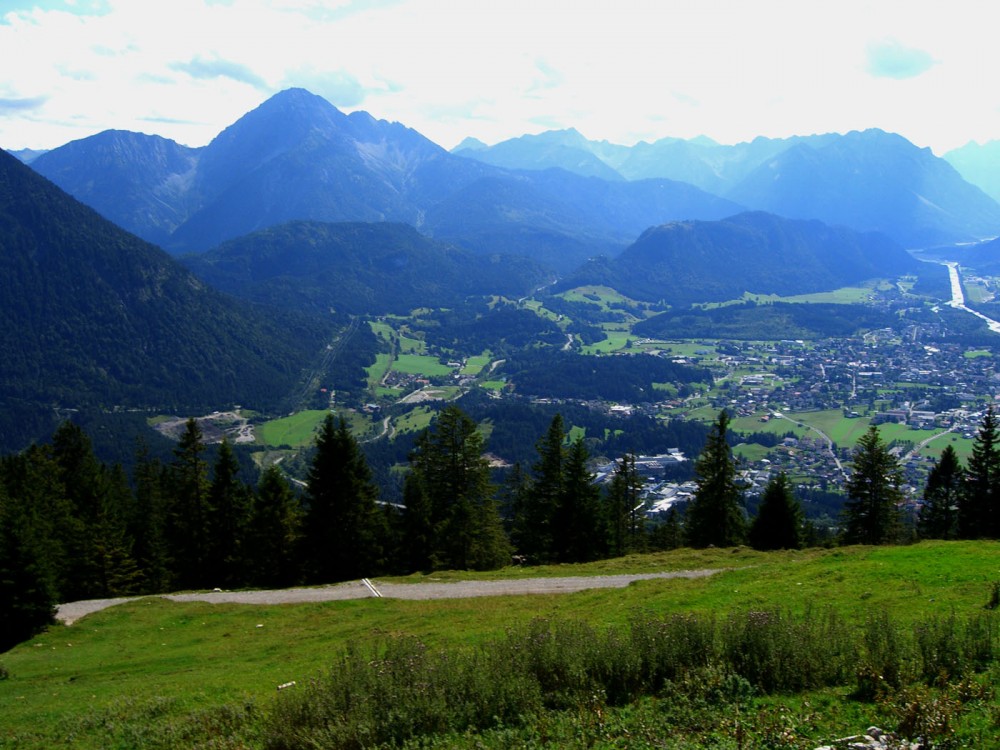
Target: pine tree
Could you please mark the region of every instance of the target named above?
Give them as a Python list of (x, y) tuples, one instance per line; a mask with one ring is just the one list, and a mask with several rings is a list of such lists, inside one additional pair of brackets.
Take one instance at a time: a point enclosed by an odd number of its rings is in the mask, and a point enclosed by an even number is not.
[(165, 471), (161, 463), (151, 458), (145, 444), (139, 444), (133, 479), (135, 490), (134, 512), (130, 521), (131, 534), (134, 540), (133, 553), (142, 575), (141, 589), (142, 593), (163, 593), (171, 590), (173, 578), (169, 546), (167, 540), (167, 502), (164, 489)]
[(71, 601), (77, 598), (73, 580), (74, 560), (70, 552), (77, 548), (73, 538), (82, 534), (82, 526), (73, 514), (73, 509), (60, 478), (60, 467), (53, 457), (50, 445), (32, 445), (20, 454), (4, 458), (0, 472), (15, 515), (31, 534), (31, 554), (38, 558), (57, 601)]
[(686, 529), (689, 544), (694, 547), (728, 547), (740, 544), (744, 541), (746, 525), (742, 505), (742, 493), (737, 478), (736, 466), (727, 439), (729, 417), (727, 411), (721, 410), (709, 434), (705, 446), (695, 463), (697, 489), (686, 514)]
[(643, 480), (636, 470), (634, 454), (627, 454), (618, 462), (610, 484), (605, 501), (608, 534), (610, 553), (614, 556), (621, 556), (630, 552), (641, 551), (644, 546), (644, 534), (641, 496)]
[(656, 550), (663, 551), (678, 549), (683, 545), (684, 534), (676, 508), (672, 506), (667, 511), (666, 518), (654, 528), (650, 536), (651, 547)]
[(208, 465), (203, 456), (205, 449), (202, 432), (194, 418), (188, 420), (174, 453), (174, 461), (170, 464), (167, 475), (168, 510), (168, 536), (171, 558), (174, 562), (175, 582), (180, 588), (202, 588), (215, 586), (213, 572), (208, 569), (210, 540), (209, 527), (211, 512), (209, 501)]
[(564, 489), (564, 465), (566, 457), (564, 425), (561, 415), (557, 414), (552, 420), (546, 434), (536, 445), (539, 460), (534, 464), (532, 479), (528, 485), (518, 514), (514, 520), (514, 542), (519, 553), (528, 557), (532, 562), (543, 563), (555, 559), (556, 516)]
[(432, 425), (419, 436), (410, 458), (412, 478), (408, 480), (407, 502), (420, 497), (422, 520), (430, 531), (429, 565), (435, 568), (474, 569), (491, 569), (500, 567), (510, 561), (510, 546), (504, 531), (493, 495), (488, 461), (482, 455), (482, 438), (475, 423), (455, 405), (449, 405), (441, 411)]
[(557, 560), (568, 563), (589, 561), (600, 558), (604, 553), (606, 545), (601, 533), (600, 512), (600, 493), (593, 481), (594, 476), (587, 468), (589, 453), (581, 436), (573, 442), (565, 458), (563, 469), (562, 491), (558, 497), (553, 526), (553, 549)]
[(299, 501), (276, 465), (272, 465), (263, 471), (256, 491), (247, 533), (248, 546), (253, 553), (246, 556), (248, 577), (251, 584), (268, 587), (285, 587), (293, 585), (298, 579), (297, 551), (302, 531), (303, 513)]
[(249, 522), (251, 497), (249, 488), (238, 480), (239, 465), (227, 439), (222, 440), (213, 468), (213, 474), (209, 487), (209, 539), (208, 566), (219, 585), (228, 588), (237, 587), (245, 584), (247, 563), (246, 536)]
[(782, 472), (770, 480), (764, 491), (756, 518), (752, 522), (747, 539), (754, 549), (761, 550), (796, 549), (802, 547), (803, 515), (800, 503), (794, 497), (786, 474)]
[(383, 516), (377, 509), (378, 488), (373, 481), (369, 466), (343, 418), (335, 422), (333, 415), (328, 413), (318, 433), (315, 450), (309, 470), (306, 491), (307, 506), (303, 538), (305, 576), (312, 582), (327, 582), (351, 580), (378, 574), (384, 566), (384, 543), (387, 532)]
[(846, 486), (848, 499), (845, 505), (846, 526), (843, 540), (848, 544), (882, 544), (891, 542), (896, 539), (900, 523), (897, 507), (904, 498), (899, 488), (902, 480), (901, 473), (897, 462), (881, 439), (877, 426), (872, 425), (859, 440), (853, 455), (853, 470)]
[(938, 461), (929, 473), (923, 497), (923, 502), (918, 519), (918, 531), (921, 537), (927, 539), (955, 539), (957, 534), (957, 517), (962, 481), (962, 469), (957, 454), (952, 446), (948, 445), (942, 452)]
[(997, 505), (1000, 494), (1000, 450), (998, 446), (1000, 425), (991, 405), (985, 414), (972, 448), (959, 497), (958, 512), (958, 532), (960, 537), (966, 539), (1000, 536), (1000, 529), (996, 529), (998, 512)]
[(40, 528), (30, 507), (17, 499), (8, 496), (0, 473), (0, 652), (6, 651), (18, 643), (31, 637), (54, 622), (55, 606), (58, 600), (53, 571), (46, 557), (46, 549), (39, 536)]

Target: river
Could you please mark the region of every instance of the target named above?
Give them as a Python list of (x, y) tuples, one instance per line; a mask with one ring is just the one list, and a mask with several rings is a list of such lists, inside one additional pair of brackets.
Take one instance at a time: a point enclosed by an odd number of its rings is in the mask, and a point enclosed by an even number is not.
[(966, 306), (957, 264), (957, 262), (942, 262), (949, 270), (951, 284), (952, 298), (948, 304), (954, 308), (963, 310), (976, 316), (986, 322), (990, 330), (996, 333), (1000, 333), (1000, 322), (990, 318)]

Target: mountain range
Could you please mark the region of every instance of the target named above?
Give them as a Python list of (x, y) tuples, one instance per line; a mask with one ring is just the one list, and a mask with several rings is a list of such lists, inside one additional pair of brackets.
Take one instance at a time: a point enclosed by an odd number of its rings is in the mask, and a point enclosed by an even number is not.
[(593, 255), (617, 252), (648, 226), (679, 218), (719, 219), (740, 210), (741, 206), (687, 184), (665, 179), (616, 184), (566, 171), (554, 175), (547, 172), (507, 170), (452, 154), (404, 125), (374, 119), (364, 111), (345, 115), (323, 99), (301, 89), (289, 89), (274, 96), (230, 126), (203, 148), (189, 149), (153, 136), (111, 130), (55, 149), (33, 159), (31, 167), (124, 228), (177, 254), (204, 251), (225, 241), (291, 220), (390, 222), (408, 223), (427, 235), (480, 252), (527, 255), (564, 273)]
[[(706, 138), (687, 140), (669, 138), (628, 147), (587, 140), (575, 130), (555, 131), (508, 140), (490, 147), (469, 140), (457, 146), (454, 153), (512, 169), (560, 168), (589, 175), (599, 172), (598, 164), (612, 173), (609, 179), (667, 178), (688, 183), (754, 210), (763, 210), (790, 218), (814, 219), (863, 231), (881, 231), (909, 249), (994, 236), (1000, 227), (1000, 205), (981, 188), (967, 182), (951, 162), (960, 163), (960, 154), (953, 152), (945, 160), (895, 134), (872, 129), (844, 134), (828, 134), (777, 139), (761, 138), (727, 147)], [(981, 155), (967, 157), (969, 163), (982, 164), (985, 160)], [(977, 174), (985, 175), (990, 170), (982, 167)], [(976, 171), (970, 167), (963, 172), (971, 175)], [(991, 162), (994, 172), (1000, 161)]]

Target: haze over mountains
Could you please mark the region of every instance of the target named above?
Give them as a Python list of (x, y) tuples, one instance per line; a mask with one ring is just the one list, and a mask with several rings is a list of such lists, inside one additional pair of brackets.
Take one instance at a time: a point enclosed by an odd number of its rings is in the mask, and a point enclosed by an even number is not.
[[(685, 184), (666, 180), (612, 185), (567, 173), (555, 177), (537, 172), (512, 172), (453, 155), (404, 125), (376, 120), (363, 111), (345, 115), (321, 98), (298, 88), (279, 93), (229, 127), (203, 149), (191, 150), (148, 136), (111, 131), (49, 151), (31, 162), (36, 170), (125, 228), (178, 254), (205, 250), (224, 241), (291, 220), (393, 222), (409, 223), (425, 234), (485, 253), (521, 252), (563, 271), (571, 268), (592, 255), (619, 250), (650, 225), (677, 218), (721, 218), (741, 209), (738, 205)], [(137, 196), (123, 203), (114, 197), (128, 193)]]
[[(780, 139), (758, 138), (750, 142), (725, 147), (704, 137), (690, 141), (670, 138), (628, 147), (587, 140), (575, 130), (555, 131), (509, 140), (490, 147), (469, 141), (459, 145), (454, 152), (511, 169), (561, 168), (587, 175), (610, 169), (610, 179), (640, 179), (658, 176), (689, 183), (749, 208), (767, 211), (790, 218), (817, 219), (830, 224), (842, 224), (861, 231), (881, 231), (908, 248), (971, 240), (994, 235), (1000, 225), (1000, 206), (981, 189), (967, 182), (950, 163), (894, 134), (871, 130)], [(981, 155), (970, 155), (966, 160), (970, 165), (983, 163)]]
[(468, 139), (451, 154), (404, 125), (374, 119), (364, 111), (345, 115), (323, 99), (299, 88), (277, 94), (232, 124), (204, 148), (190, 149), (158, 137), (112, 130), (51, 150), (31, 161), (34, 168), (123, 227), (178, 254), (200, 252), (231, 239), (292, 220), (408, 223), (425, 235), (486, 254), (523, 254), (564, 274), (592, 256), (617, 254), (648, 228), (676, 220), (718, 220), (750, 209), (884, 233), (907, 248), (974, 240), (1000, 233), (1000, 206), (945, 161), (899, 137), (879, 130), (753, 141), (725, 147), (706, 139), (669, 139), (627, 147), (588, 140), (572, 129), (513, 139), (490, 147)]

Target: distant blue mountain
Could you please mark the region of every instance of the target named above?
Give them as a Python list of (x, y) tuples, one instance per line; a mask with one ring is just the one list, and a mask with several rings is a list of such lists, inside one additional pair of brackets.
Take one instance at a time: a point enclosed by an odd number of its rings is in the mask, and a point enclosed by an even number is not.
[[(744, 206), (794, 218), (816, 219), (865, 231), (880, 230), (906, 246), (914, 248), (992, 236), (1000, 232), (1000, 177), (1000, 147), (947, 155), (966, 179), (944, 160), (898, 136), (877, 129), (843, 134), (828, 134), (776, 139), (761, 138), (727, 147), (705, 138), (687, 140), (672, 138), (626, 147), (587, 140), (575, 131), (558, 131), (506, 141), (491, 147), (466, 148), (459, 152), (484, 162), (502, 161), (507, 167), (529, 169), (545, 165), (539, 158), (539, 143), (561, 143), (579, 153), (589, 153), (628, 180), (663, 178), (685, 182)], [(573, 170), (571, 160), (563, 160), (562, 167)], [(992, 193), (992, 199), (970, 182)]]
[[(509, 170), (451, 154), (404, 125), (378, 120), (363, 112), (344, 114), (321, 98), (297, 88), (279, 93), (229, 127), (202, 149), (188, 150), (144, 136), (114, 131), (60, 147), (36, 162), (37, 170), (130, 231), (160, 243), (173, 253), (202, 251), (229, 239), (293, 220), (404, 222), (427, 234), (486, 253), (520, 254), (543, 260), (563, 271), (598, 253), (617, 252), (649, 225), (678, 218), (719, 218), (740, 208), (733, 203), (688, 186), (661, 181), (651, 187), (606, 189), (603, 185), (623, 180), (597, 180), (559, 169), (556, 174)], [(592, 203), (604, 191), (608, 205)], [(533, 211), (514, 208), (529, 203)]]

